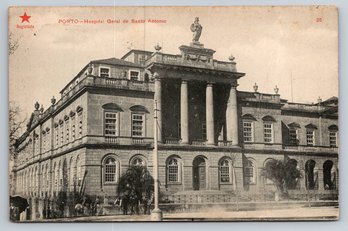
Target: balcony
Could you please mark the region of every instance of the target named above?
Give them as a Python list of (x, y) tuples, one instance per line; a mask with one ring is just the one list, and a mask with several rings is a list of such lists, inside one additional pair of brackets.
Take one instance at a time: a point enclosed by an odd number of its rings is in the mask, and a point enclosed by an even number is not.
[(154, 53), (150, 58), (146, 60), (145, 65), (146, 66), (147, 66), (153, 63), (156, 63), (172, 65), (184, 66), (193, 67), (205, 68), (215, 70), (227, 71), (236, 72), (236, 63), (234, 62), (227, 62), (215, 60), (216, 59), (204, 62), (201, 62), (183, 59), (181, 55), (178, 55), (166, 54), (158, 52), (159, 53)]
[(102, 87), (116, 89), (121, 89), (139, 91), (150, 92), (154, 92), (154, 85), (152, 82), (134, 81), (127, 79), (108, 78), (104, 77), (92, 76), (87, 76), (75, 85), (68, 91), (62, 95), (61, 99), (52, 107), (52, 106), (42, 114), (43, 117), (47, 116), (51, 111), (57, 109), (69, 99), (83, 88), (86, 87)]
[(313, 146), (299, 145), (297, 146), (283, 146), (283, 149), (286, 150), (292, 151), (305, 152), (319, 152), (317, 151), (324, 152), (338, 152), (338, 147), (322, 146)]
[(179, 145), (181, 141), (181, 139), (179, 138), (166, 138), (165, 140), (165, 144), (174, 145)]

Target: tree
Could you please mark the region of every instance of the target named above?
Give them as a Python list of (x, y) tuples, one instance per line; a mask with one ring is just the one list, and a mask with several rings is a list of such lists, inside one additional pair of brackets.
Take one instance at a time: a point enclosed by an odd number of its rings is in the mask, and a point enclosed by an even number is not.
[(118, 187), (118, 196), (122, 199), (122, 203), (123, 213), (127, 214), (129, 207), (132, 214), (136, 213), (139, 214), (139, 204), (143, 203), (144, 207), (144, 212), (145, 214), (149, 212), (149, 207), (151, 203), (154, 190), (154, 180), (149, 172), (146, 167), (140, 166), (130, 166), (127, 170), (121, 177)]
[(19, 107), (13, 102), (10, 102), (9, 105), (9, 140), (10, 160), (14, 160), (13, 159), (15, 156), (15, 148), (14, 146), (16, 141), (19, 137), (21, 132), (24, 127), (24, 124), (26, 119), (21, 120), (19, 117), (20, 111)]
[(277, 189), (277, 191), (281, 196), (286, 197), (288, 196), (288, 189), (292, 189), (296, 188), (297, 182), (298, 180), (301, 176), (300, 172), (297, 168), (297, 162), (296, 160), (285, 157), (284, 160), (278, 160), (272, 159), (266, 162), (265, 169), (264, 168), (263, 174), (266, 178), (272, 180)]

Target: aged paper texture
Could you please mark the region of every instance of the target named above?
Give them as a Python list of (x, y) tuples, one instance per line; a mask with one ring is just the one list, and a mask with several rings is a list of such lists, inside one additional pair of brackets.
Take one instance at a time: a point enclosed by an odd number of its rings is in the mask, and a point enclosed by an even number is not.
[(338, 164), (338, 10), (332, 6), (313, 6), (289, 7), (9, 7), (9, 47), (10, 179), (9, 218), (16, 222), (70, 222), (79, 221), (94, 222), (117, 221), (206, 221), (297, 220), (337, 220), (339, 215), (338, 204), (339, 173)]

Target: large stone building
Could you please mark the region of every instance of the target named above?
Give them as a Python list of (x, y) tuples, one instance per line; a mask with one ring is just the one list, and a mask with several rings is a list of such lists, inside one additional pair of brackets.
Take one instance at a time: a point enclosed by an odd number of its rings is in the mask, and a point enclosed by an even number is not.
[(294, 188), (299, 191), (314, 190), (337, 190), (338, 142), (338, 99), (334, 97), (314, 104), (291, 103), (281, 98), (276, 87), (274, 94), (259, 93), (256, 84), (253, 92), (237, 91), (238, 82), (245, 74), (237, 71), (233, 56), (229, 57), (229, 61), (221, 61), (214, 59), (214, 50), (205, 48), (200, 42), (195, 41), (188, 46), (183, 45), (179, 47), (181, 55), (163, 54), (157, 45), (154, 52), (137, 50), (131, 50), (120, 59), (114, 58), (90, 61), (62, 90), (61, 97), (58, 101), (53, 98), (50, 107), (43, 111), (37, 102), (25, 132), (17, 142), (17, 154), (14, 167), (15, 181), (15, 193), (30, 199), (33, 219), (43, 217), (43, 208), (56, 197), (59, 191), (70, 192), (82, 188), (86, 194), (112, 198), (116, 196), (118, 182), (120, 177), (130, 165), (145, 165), (152, 172), (152, 164), (155, 104), (157, 108), (159, 172), (160, 190), (164, 195), (181, 195), (183, 201), (186, 195), (205, 194), (233, 195), (237, 191), (256, 193), (272, 189), (272, 182), (264, 178), (262, 172), (266, 162), (271, 159), (283, 159), (285, 156), (294, 160), (303, 175)]

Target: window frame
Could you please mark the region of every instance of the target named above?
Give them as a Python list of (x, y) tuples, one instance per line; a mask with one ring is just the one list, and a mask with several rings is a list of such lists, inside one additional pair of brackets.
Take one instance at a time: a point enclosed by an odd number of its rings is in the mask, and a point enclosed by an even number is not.
[[(264, 121), (263, 124), (263, 142), (266, 144), (273, 144), (274, 142), (274, 122), (266, 121)], [(271, 140), (269, 141), (270, 142), (266, 141), (266, 137), (265, 128), (266, 125), (270, 125), (272, 127), (266, 129), (270, 129), (271, 131), (270, 133), (266, 133), (269, 134), (271, 135)]]
[[(166, 176), (167, 184), (169, 185), (182, 184), (182, 164), (181, 159), (175, 156), (171, 156), (173, 157), (169, 157), (166, 162)], [(170, 172), (172, 166), (173, 167), (176, 166), (176, 173)], [(174, 176), (172, 175), (176, 175), (176, 179), (175, 181), (171, 180), (171, 176)], [(176, 165), (170, 165), (171, 160), (176, 162)]]
[[(337, 140), (338, 136), (338, 131), (333, 130), (329, 130), (329, 144), (330, 148), (337, 148), (338, 146), (338, 138)], [(336, 144), (332, 145), (332, 141), (331, 143), (333, 136), (334, 137), (335, 143)], [(334, 134), (334, 136), (331, 135)]]
[[(141, 166), (145, 168), (147, 168), (147, 160), (140, 154), (136, 154), (138, 155), (134, 155), (130, 160), (129, 165), (132, 166)], [(142, 165), (134, 164), (135, 160), (138, 160), (136, 159), (140, 159), (143, 164)]]
[[(298, 146), (299, 144), (299, 128), (295, 127), (289, 127), (289, 145), (294, 146)], [(295, 133), (296, 137), (294, 136)], [(295, 137), (295, 139), (293, 138)]]
[[(219, 182), (221, 185), (226, 184), (232, 185), (233, 183), (233, 168), (232, 161), (228, 158), (222, 158), (219, 162)], [(223, 177), (222, 176), (223, 172), (223, 168), (227, 168), (226, 167), (228, 168), (228, 181), (222, 181)], [(225, 163), (227, 162), (227, 166), (222, 164)]]
[[(104, 66), (99, 66), (99, 76), (103, 78), (110, 78), (111, 76), (111, 71), (110, 67)], [(102, 76), (102, 72), (100, 71), (103, 69), (108, 69), (108, 76)]]
[[(314, 146), (316, 145), (315, 134), (315, 129), (306, 129), (306, 145), (310, 147)], [(309, 134), (307, 133), (311, 132), (312, 134), (312, 144), (311, 144), (307, 141), (309, 141)]]
[[(108, 155), (104, 158), (103, 163), (103, 169), (102, 173), (103, 183), (104, 185), (117, 184), (119, 181), (119, 162), (116, 156), (112, 155)], [(107, 173), (107, 161), (111, 159), (115, 160), (114, 161), (114, 165), (109, 164), (111, 165), (109, 166), (114, 166), (114, 172), (112, 173)], [(114, 177), (113, 175), (114, 180), (113, 181), (109, 181), (108, 182), (107, 177), (108, 179), (107, 174), (112, 175), (113, 173)]]
[[(132, 112), (131, 115), (131, 137), (137, 138), (141, 138), (145, 137), (146, 131), (146, 114), (142, 112)], [(137, 115), (141, 115), (142, 119), (142, 131), (141, 129), (142, 135), (135, 135), (132, 133), (136, 130), (133, 129), (134, 124), (133, 126), (134, 116)]]
[(249, 180), (248, 181), (247, 183), (250, 185), (256, 185), (257, 183), (257, 167), (256, 162), (255, 160), (251, 158), (247, 158), (247, 162), (248, 164), (251, 163), (251, 168), (249, 165), (244, 167), (245, 176), (245, 180), (246, 179), (250, 179), (249, 175), (248, 177), (247, 174), (247, 169), (253, 168), (252, 169), (252, 179), (251, 181)]
[[(243, 128), (243, 142), (248, 143), (250, 143), (254, 142), (254, 122), (251, 120), (245, 120), (245, 118), (242, 122)], [(250, 132), (250, 136), (251, 140), (249, 141), (245, 140), (246, 136), (245, 138), (245, 133), (244, 129), (245, 127), (245, 123), (249, 123), (251, 124), (250, 128), (251, 130)]]
[[(128, 71), (128, 79), (131, 81), (137, 82), (141, 81), (141, 77), (140, 72), (139, 70), (131, 69)], [(137, 72), (138, 74), (137, 79), (136, 80), (132, 79), (131, 72)]]
[(205, 140), (206, 142), (207, 138), (207, 129), (206, 122), (202, 122), (201, 128), (202, 134), (201, 133), (202, 137), (202, 140)]
[[(109, 137), (116, 137), (120, 136), (120, 115), (119, 111), (116, 110), (104, 109), (103, 114), (103, 130), (104, 136)], [(106, 124), (107, 117), (106, 119), (106, 114), (110, 113), (108, 114), (114, 114), (116, 115), (115, 120), (116, 120), (114, 126), (115, 124), (115, 134), (106, 134), (106, 130), (111, 130), (106, 128), (107, 122)], [(110, 118), (108, 119), (112, 119), (114, 118)]]

